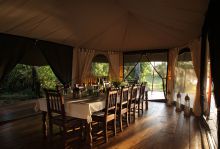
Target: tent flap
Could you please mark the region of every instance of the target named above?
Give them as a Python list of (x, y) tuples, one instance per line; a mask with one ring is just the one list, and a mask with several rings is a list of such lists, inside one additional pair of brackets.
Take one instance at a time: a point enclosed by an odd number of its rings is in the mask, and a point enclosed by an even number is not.
[(51, 42), (41, 41), (41, 40), (37, 42), (37, 46), (42, 52), (46, 59), (48, 63), (51, 67), (53, 71), (62, 84), (67, 84), (71, 82), (72, 72), (72, 63), (73, 51), (72, 47), (63, 45), (57, 44)]
[(11, 71), (22, 58), (25, 52), (29, 49), (31, 49), (34, 43), (34, 40), (27, 38), (26, 38), (15, 36), (4, 34), (0, 34), (0, 48), (1, 52), (0, 57), (0, 79), (1, 81), (4, 77), (6, 75)]

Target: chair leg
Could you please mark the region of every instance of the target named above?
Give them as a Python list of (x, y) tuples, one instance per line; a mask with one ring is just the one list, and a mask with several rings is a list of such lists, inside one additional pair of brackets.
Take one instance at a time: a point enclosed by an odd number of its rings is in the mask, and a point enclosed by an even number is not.
[(116, 118), (115, 116), (114, 123), (114, 136), (116, 136)]
[(84, 126), (84, 122), (83, 121), (79, 122), (82, 123), (80, 125), (81, 139), (81, 140), (85, 140), (85, 135)]
[(66, 142), (67, 137), (66, 134), (67, 136), (66, 132), (66, 128), (64, 127), (63, 126), (62, 137), (64, 147), (65, 149), (67, 145)]
[(145, 107), (146, 105), (145, 110), (148, 110), (148, 93), (149, 92), (145, 91)]
[(129, 122), (128, 118), (129, 116), (127, 111), (126, 113), (126, 118), (127, 128), (129, 126)]
[(128, 111), (129, 119), (129, 123), (131, 123), (131, 105), (129, 105), (129, 113)]
[(104, 128), (105, 126), (104, 131), (105, 129), (104, 133), (105, 141), (107, 144), (108, 140), (107, 128), (107, 124), (108, 124), (109, 123), (105, 122)]
[(142, 102), (142, 107), (141, 112), (142, 110), (142, 116), (144, 112), (143, 110), (144, 108), (143, 100)]
[(120, 114), (120, 127), (121, 133), (123, 131), (122, 118), (122, 114)]
[(134, 104), (134, 109), (133, 113), (134, 121), (135, 123), (135, 116), (136, 106)]
[(145, 103), (145, 107), (146, 105), (145, 109), (148, 110), (148, 100), (146, 98)]
[(138, 118), (140, 115), (140, 102), (138, 102)]
[(50, 121), (49, 124), (49, 141), (51, 142), (52, 141), (53, 133), (53, 125)]

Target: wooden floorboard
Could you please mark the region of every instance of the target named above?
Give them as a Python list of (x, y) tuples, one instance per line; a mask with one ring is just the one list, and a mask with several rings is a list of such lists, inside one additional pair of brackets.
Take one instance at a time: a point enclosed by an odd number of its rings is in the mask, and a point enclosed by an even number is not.
[[(195, 117), (185, 118), (183, 112), (177, 113), (174, 107), (167, 107), (165, 103), (161, 103), (149, 102), (149, 107), (148, 111), (144, 111), (143, 116), (137, 117), (135, 123), (132, 123), (129, 127), (125, 127), (123, 132), (118, 131), (117, 136), (109, 138), (109, 142), (100, 144), (96, 142), (94, 148), (103, 149), (107, 148), (112, 149), (198, 149), (202, 148), (201, 145), (201, 138), (199, 128), (198, 121)], [(27, 149), (40, 148), (44, 149), (55, 148), (57, 149), (62, 148), (61, 142), (59, 137), (55, 138), (54, 142), (51, 144), (43, 138), (41, 127), (41, 115), (35, 115), (35, 116), (8, 123), (0, 126), (0, 149)], [(81, 148), (84, 142), (74, 142), (72, 148)]]

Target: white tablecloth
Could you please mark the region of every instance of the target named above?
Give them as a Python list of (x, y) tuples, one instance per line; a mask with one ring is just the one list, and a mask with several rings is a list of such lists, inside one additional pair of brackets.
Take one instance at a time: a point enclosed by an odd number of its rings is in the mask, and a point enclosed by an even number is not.
[[(88, 123), (93, 121), (91, 117), (92, 113), (99, 111), (105, 108), (105, 97), (103, 96), (100, 97), (89, 97), (81, 99), (65, 100), (65, 111), (67, 116), (75, 117), (77, 118), (86, 119)], [(46, 100), (45, 98), (40, 98), (39, 100), (38, 98), (36, 105), (36, 109), (38, 109), (42, 111), (47, 111), (47, 107)]]

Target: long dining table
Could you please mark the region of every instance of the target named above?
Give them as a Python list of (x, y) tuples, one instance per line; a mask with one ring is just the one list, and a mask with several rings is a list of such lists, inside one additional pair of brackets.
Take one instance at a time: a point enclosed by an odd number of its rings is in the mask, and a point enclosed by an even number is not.
[[(92, 115), (93, 113), (104, 109), (105, 107), (106, 96), (105, 95), (101, 95), (99, 96), (92, 96), (84, 97), (77, 99), (73, 99), (72, 96), (64, 96), (65, 102), (64, 106), (65, 108), (66, 115), (69, 116), (81, 119), (86, 123), (86, 145), (88, 148), (92, 148), (93, 144), (92, 134), (91, 133), (92, 129), (91, 125), (92, 119)], [(42, 111), (42, 127), (44, 136), (50, 136), (50, 131), (48, 135), (47, 127), (48, 128), (47, 120), (46, 122), (47, 116), (47, 107), (46, 98), (39, 98), (36, 104), (37, 109), (41, 111)]]

